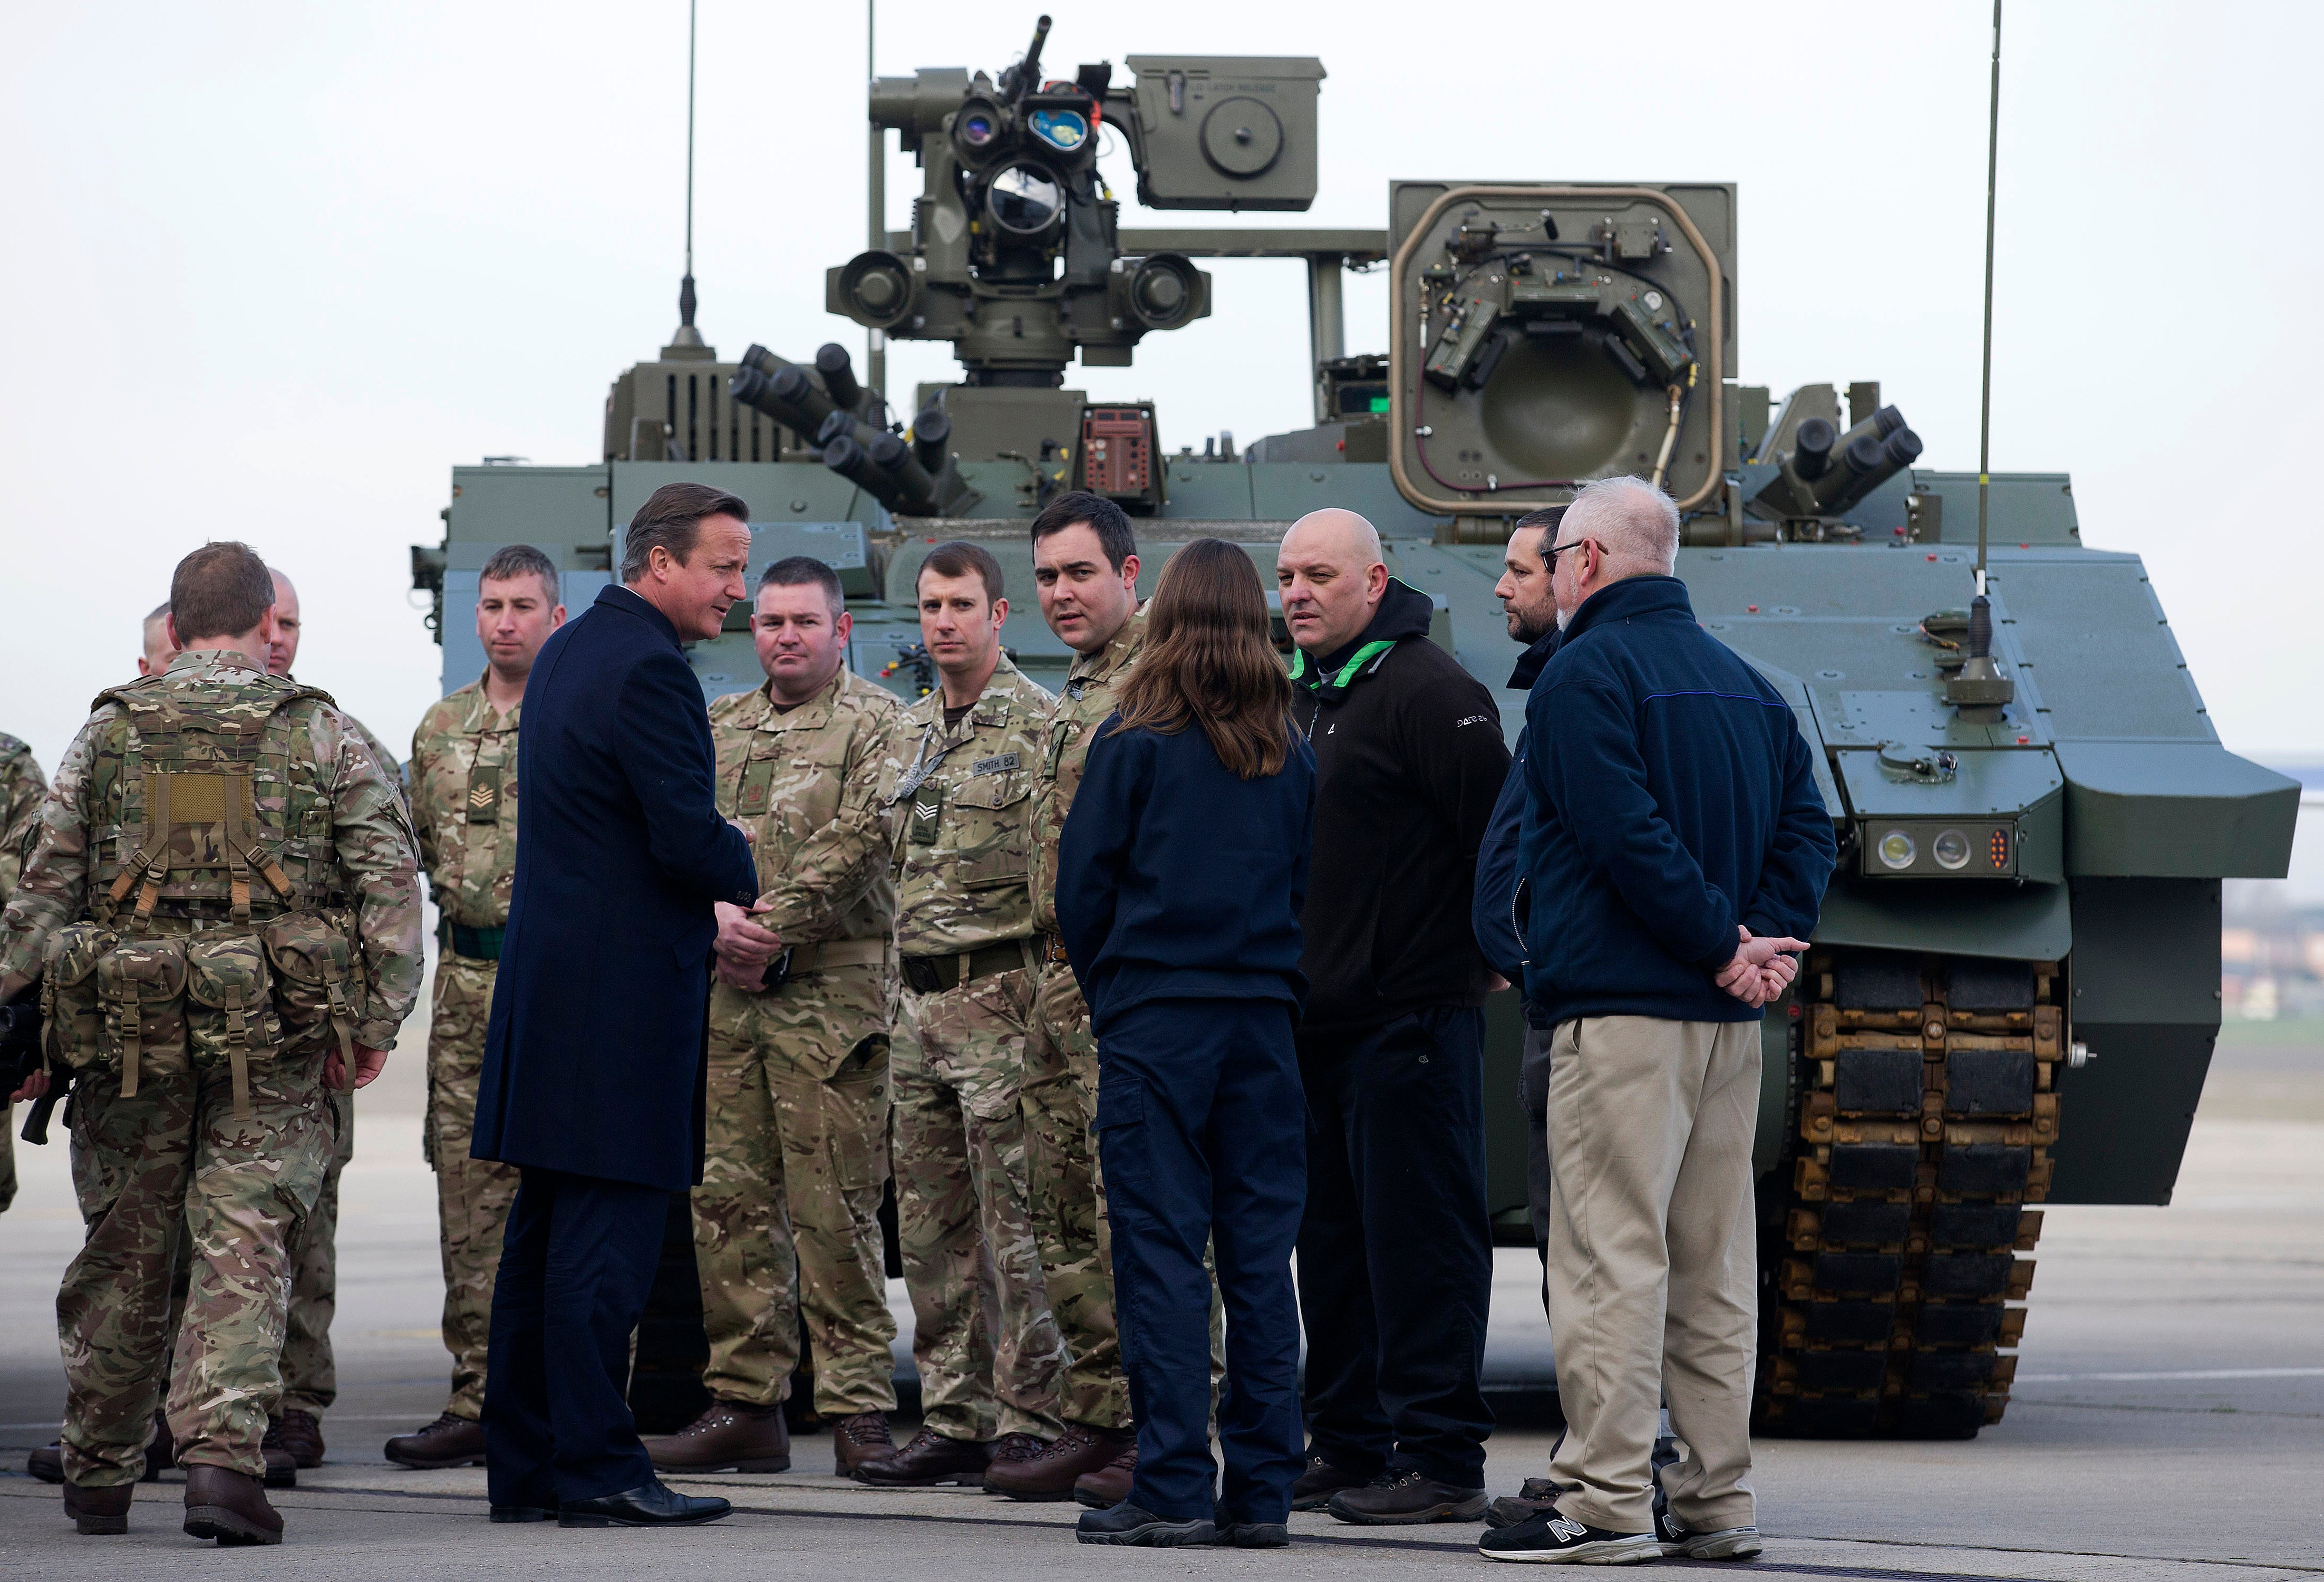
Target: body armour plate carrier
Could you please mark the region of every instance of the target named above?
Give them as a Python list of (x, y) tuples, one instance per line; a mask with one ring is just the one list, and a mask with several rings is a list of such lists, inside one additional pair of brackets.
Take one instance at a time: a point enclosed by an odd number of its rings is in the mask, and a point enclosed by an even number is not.
[(228, 1068), (236, 1116), (249, 1116), (249, 1064), (281, 1057), (311, 1058), (334, 1033), (346, 1076), (353, 1075), (353, 919), (339, 891), (329, 782), (299, 701), (331, 702), (321, 691), (270, 676), (245, 683), (174, 686), (153, 677), (99, 695), (123, 710), (97, 747), (89, 784), (102, 821), (92, 823), (92, 917), (59, 930), (45, 947), (43, 988), (53, 1060), (71, 1068), (118, 1070), (124, 1096), (135, 1095), (141, 1078)]

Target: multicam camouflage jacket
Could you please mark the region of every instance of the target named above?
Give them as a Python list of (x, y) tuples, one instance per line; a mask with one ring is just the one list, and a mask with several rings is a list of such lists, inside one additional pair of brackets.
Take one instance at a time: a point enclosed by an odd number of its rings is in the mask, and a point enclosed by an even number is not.
[(1036, 931), (1046, 934), (1056, 933), (1056, 894), (1058, 844), (1085, 765), (1089, 734), (1115, 711), (1120, 684), (1136, 658), (1145, 634), (1146, 612), (1141, 606), (1099, 653), (1077, 657), (1044, 726), (1034, 795), (1030, 875)]
[(249, 833), (257, 842), (266, 889), (254, 891), (263, 905), (278, 883), (301, 905), (343, 909), (351, 916), (355, 971), (348, 986), (356, 1042), (388, 1049), (416, 998), (423, 967), (416, 843), (396, 788), (326, 696), (266, 672), (231, 650), (181, 652), (163, 675), (112, 689), (73, 742), (60, 766), (32, 856), (0, 921), (0, 981), (28, 980), (41, 970), (42, 945), (60, 928), (125, 906), (124, 874), (146, 868), (136, 902), (163, 921), (201, 901), (205, 886), (176, 876), (217, 869), (236, 814), (229, 808), (224, 825), (189, 826), (190, 808), (169, 810), (171, 830), (194, 828), (201, 851), (167, 852), (167, 863), (146, 867), (141, 847), (147, 826), (147, 781), (128, 772), (141, 740), (124, 694), (192, 723), (192, 730), (240, 726), (259, 739), (249, 781)]
[(892, 693), (843, 669), (816, 698), (785, 712), (774, 707), (770, 686), (714, 699), (708, 711), (717, 758), (717, 810), (750, 828), (761, 886), (760, 901), (774, 907), (758, 921), (791, 945), (844, 939), (886, 939), (894, 923), (895, 894), (890, 865), (893, 819), (879, 792), (890, 767), (899, 704)]
[(0, 903), (4, 903), (17, 884), (35, 829), (40, 809), (48, 793), (48, 784), (29, 745), (11, 735), (0, 733)]
[(414, 733), (409, 770), (410, 805), (422, 862), (441, 916), (449, 923), (479, 930), (503, 927), (510, 909), (517, 838), (519, 704), (503, 715), (486, 699), (482, 678), (439, 700), (426, 712)]
[(1030, 801), (1051, 696), (1002, 658), (973, 708), (950, 732), (945, 728), (941, 689), (902, 708), (895, 733), (896, 748), (881, 800), (894, 810), (898, 948), (904, 957), (954, 954), (1031, 936), (1033, 926), (1029, 886)]
[(405, 768), (387, 748), (385, 744), (353, 716), (340, 709), (341, 717), (372, 754), (386, 780), (393, 785), (408, 816), (412, 812), (411, 794)]

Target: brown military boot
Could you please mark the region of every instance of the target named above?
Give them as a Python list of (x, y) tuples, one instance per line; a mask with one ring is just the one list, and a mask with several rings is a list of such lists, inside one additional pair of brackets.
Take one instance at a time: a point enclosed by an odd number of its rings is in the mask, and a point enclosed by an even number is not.
[(873, 1410), (840, 1420), (834, 1424), (835, 1476), (850, 1478), (861, 1466), (894, 1457), (896, 1449), (885, 1413)]
[(1003, 1460), (997, 1453), (984, 1482), (986, 1490), (1026, 1502), (1056, 1502), (1073, 1499), (1077, 1480), (1112, 1463), (1125, 1437), (1134, 1445), (1134, 1430), (1110, 1429), (1069, 1422), (1061, 1435), (1039, 1454), (1029, 1458)]
[(862, 1465), (853, 1474), (856, 1480), (881, 1486), (929, 1486), (945, 1484), (982, 1486), (992, 1448), (983, 1442), (954, 1439), (924, 1427), (904, 1448), (889, 1457)]
[(201, 1463), (187, 1466), (184, 1531), (198, 1539), (215, 1539), (221, 1547), (280, 1544), (283, 1529), (282, 1520), (267, 1501), (259, 1479), (227, 1468)]
[(286, 1451), (294, 1468), (308, 1469), (318, 1467), (324, 1460), (326, 1449), (316, 1414), (300, 1409), (286, 1409), (277, 1417), (271, 1419), (263, 1443), (265, 1448)]
[[(60, 1485), (65, 1482), (62, 1460), (62, 1448), (60, 1439), (32, 1449), (29, 1452), (26, 1468), (28, 1475), (40, 1481), (53, 1485)], [(152, 1476), (150, 1463), (148, 1476)]]
[(444, 1412), (428, 1425), (413, 1432), (391, 1438), (384, 1445), (383, 1455), (390, 1463), (420, 1470), (485, 1464), (486, 1444), (482, 1423)]
[(66, 1515), (75, 1521), (78, 1532), (82, 1535), (119, 1535), (128, 1531), (128, 1518), (134, 1497), (134, 1485), (85, 1487), (67, 1482), (62, 1485), (62, 1503)]
[(647, 1437), (642, 1440), (656, 1470), (698, 1473), (731, 1469), (750, 1475), (788, 1472), (791, 1465), (789, 1433), (781, 1404), (759, 1406), (714, 1397), (709, 1408), (694, 1422), (672, 1435)]
[(987, 1476), (981, 1483), (987, 1493), (998, 1492), (989, 1479), (991, 1466), (1028, 1462), (1036, 1459), (1047, 1452), (1050, 1442), (1029, 1433), (1020, 1431), (1003, 1435), (991, 1443)]
[(1094, 1509), (1106, 1509), (1128, 1500), (1139, 1457), (1134, 1430), (1123, 1430), (1127, 1436), (1107, 1466), (1082, 1476), (1074, 1485), (1074, 1496), (1080, 1504)]

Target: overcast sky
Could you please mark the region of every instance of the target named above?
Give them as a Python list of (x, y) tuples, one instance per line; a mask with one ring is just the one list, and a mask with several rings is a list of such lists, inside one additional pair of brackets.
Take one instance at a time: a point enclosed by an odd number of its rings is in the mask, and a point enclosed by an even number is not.
[[(682, 254), (685, 0), (311, 5), (239, 3), (32, 7), (13, 14), (0, 77), (11, 245), (0, 252), (9, 376), (0, 382), (0, 495), (11, 550), (0, 606), (1, 722), (53, 766), (95, 690), (132, 672), (138, 615), (161, 598), (175, 559), (206, 536), (244, 536), (301, 583), (309, 630), (300, 671), (398, 744), (437, 692), (438, 654), (407, 599), (409, 544), (438, 539), (450, 466), (493, 454), (594, 461), (607, 383), (668, 338)], [(1994, 442), (1997, 468), (2071, 471), (2087, 543), (2142, 553), (2226, 742), (2261, 759), (2324, 758), (2319, 366), (2318, 6), (2013, 1), (2004, 63)], [(1975, 467), (1989, 9), (1980, 4), (1504, 6), (1498, 31), (1387, 5), (1053, 5), (1052, 67), (1144, 52), (1317, 55), (1324, 60), (1321, 196), (1301, 224), (1380, 226), (1389, 178), (1731, 180), (1740, 185), (1740, 374), (1772, 387), (1878, 377), (1943, 468)], [(703, 0), (696, 260), (704, 332), (730, 358), (756, 339), (795, 357), (861, 331), (822, 312), (823, 273), (864, 240), (862, 10)], [(1169, 447), (1225, 427), (1243, 440), (1306, 422), (1305, 285), (1297, 264), (1214, 264), (1214, 316), (1141, 347), (1137, 368), (1075, 375), (1095, 394), (1156, 397)], [(884, 0), (877, 69), (1005, 66), (1024, 46), (1036, 10)], [(1378, 277), (1351, 282), (1349, 350), (1385, 349), (1385, 294)], [(891, 388), (948, 375), (949, 359), (910, 347), (891, 356)], [(890, 160), (890, 223), (902, 225), (918, 172)], [(1125, 224), (1234, 223), (1130, 209)]]

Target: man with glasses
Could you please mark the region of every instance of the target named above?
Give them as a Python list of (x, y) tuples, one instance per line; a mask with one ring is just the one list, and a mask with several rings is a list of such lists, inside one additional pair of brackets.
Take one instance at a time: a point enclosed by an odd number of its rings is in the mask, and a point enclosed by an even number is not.
[[(1580, 490), (1545, 552), (1562, 639), (1529, 694), (1520, 867), (1530, 891), (1525, 967), (1526, 1001), (1553, 1035), (1546, 1110), (1552, 1185), (1548, 1229), (1548, 1302), (1567, 1432), (1552, 1462), (1553, 1506), (1480, 1540), (1489, 1559), (1618, 1564), (1678, 1552), (1697, 1559), (1758, 1554), (1748, 1429), (1757, 1330), (1752, 1149), (1757, 1123), (1762, 1007), (1787, 988), (1836, 858), (1831, 822), (1814, 786), (1812, 756), (1785, 702), (1745, 661), (1700, 627), (1674, 568), (1680, 520), (1670, 498), (1643, 480), (1619, 476)], [(1652, 1455), (1665, 1387), (1674, 1430), (1688, 1453), (1661, 1478), (1673, 1525), (1657, 1531)]]

